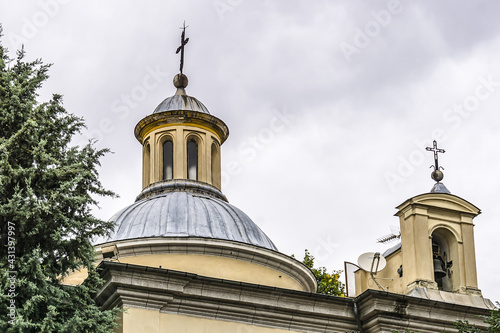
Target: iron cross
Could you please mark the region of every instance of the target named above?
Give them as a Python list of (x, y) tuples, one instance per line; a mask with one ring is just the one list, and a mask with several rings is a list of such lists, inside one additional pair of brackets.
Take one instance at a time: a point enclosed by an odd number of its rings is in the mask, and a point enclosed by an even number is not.
[(435, 166), (435, 170), (439, 170), (438, 159), (438, 153), (445, 153), (445, 150), (443, 149), (438, 149), (437, 147), (437, 143), (435, 139), (433, 142), (433, 147), (426, 147), (426, 150), (429, 151), (433, 151), (434, 153)]
[(180, 74), (184, 73), (183, 72), (184, 53), (184, 46), (188, 43), (189, 39), (188, 37), (186, 40), (185, 35), (185, 31), (187, 27), (186, 28), (185, 23), (184, 21), (183, 27), (179, 28), (183, 30), (181, 34), (181, 44), (177, 49), (176, 53), (177, 55), (180, 51), (181, 52), (180, 67)]

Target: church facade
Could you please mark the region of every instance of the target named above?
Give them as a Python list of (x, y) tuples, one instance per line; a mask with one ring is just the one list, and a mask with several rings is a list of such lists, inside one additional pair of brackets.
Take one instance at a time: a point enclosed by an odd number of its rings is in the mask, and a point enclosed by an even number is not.
[[(380, 272), (356, 271), (356, 298), (347, 298), (318, 294), (316, 279), (312, 272), (300, 262), (280, 252), (263, 231), (242, 211), (229, 203), (221, 190), (221, 148), (229, 135), (229, 129), (223, 121), (210, 113), (203, 103), (186, 93), (188, 78), (179, 73), (174, 78), (175, 94), (161, 102), (152, 114), (146, 116), (136, 125), (134, 133), (142, 148), (142, 190), (135, 202), (112, 217), (116, 226), (111, 236), (95, 241), (99, 272), (106, 283), (94, 298), (103, 309), (123, 308), (116, 333), (161, 332), (251, 333), (308, 332), (388, 332), (408, 330), (418, 332), (456, 332), (452, 325), (458, 320), (467, 320), (481, 328), (485, 326), (479, 315), (488, 315), (493, 305), (482, 296), (477, 283), (472, 219), (481, 211), (472, 204), (447, 192), (440, 182), (431, 192), (409, 199), (397, 207), (401, 225), (401, 242), (383, 255), (387, 262), (386, 268)], [(82, 283), (86, 272), (77, 272), (65, 280), (69, 284)], [(380, 288), (369, 283), (374, 279), (383, 281)]]

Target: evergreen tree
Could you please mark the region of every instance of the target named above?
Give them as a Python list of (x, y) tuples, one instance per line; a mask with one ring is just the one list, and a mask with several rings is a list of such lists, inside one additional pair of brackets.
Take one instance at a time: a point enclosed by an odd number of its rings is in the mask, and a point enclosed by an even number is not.
[[(18, 51), (16, 59), (10, 59), (5, 48), (0, 44), (0, 278), (0, 332), (111, 332), (115, 324), (116, 310), (101, 311), (92, 298), (102, 282), (94, 267), (94, 249), (90, 241), (95, 236), (108, 234), (112, 227), (112, 223), (98, 220), (91, 213), (91, 208), (97, 204), (95, 196), (114, 196), (112, 192), (104, 189), (98, 179), (99, 160), (108, 150), (96, 150), (91, 142), (84, 147), (71, 146), (71, 140), (84, 126), (83, 120), (69, 113), (63, 108), (61, 95), (55, 95), (47, 102), (39, 103), (37, 91), (48, 77), (49, 66), (40, 60), (26, 62), (24, 50)], [(82, 268), (88, 269), (90, 275), (81, 286), (65, 286), (60, 280), (73, 271)]]

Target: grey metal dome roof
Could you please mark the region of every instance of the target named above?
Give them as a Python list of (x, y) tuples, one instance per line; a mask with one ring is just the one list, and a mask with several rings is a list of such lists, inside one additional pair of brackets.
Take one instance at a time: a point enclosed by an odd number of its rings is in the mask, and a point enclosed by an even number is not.
[(185, 89), (188, 84), (188, 78), (183, 74), (178, 74), (174, 76), (173, 81), (174, 85), (177, 89), (175, 95), (167, 98), (159, 104), (156, 108), (153, 113), (168, 111), (178, 111), (180, 110), (195, 111), (203, 113), (210, 114), (208, 110), (205, 105), (195, 98), (187, 95)]
[(185, 181), (179, 182), (174, 180), (175, 186), (170, 186), (166, 192), (158, 193), (158, 189), (165, 189), (165, 183), (155, 185), (156, 191), (148, 191), (152, 196), (139, 198), (136, 202), (116, 214), (110, 219), (116, 223), (115, 231), (107, 238), (97, 240), (95, 244), (99, 244), (130, 239), (157, 237), (199, 237), (235, 241), (254, 245), (277, 251), (276, 247), (260, 228), (242, 211), (225, 201), (218, 193), (210, 194), (207, 186), (189, 184), (196, 182)]
[(195, 111), (210, 114), (206, 106), (197, 99), (191, 96), (185, 95), (179, 95), (175, 95), (167, 98), (159, 104), (156, 108), (153, 113), (163, 112), (164, 111), (169, 111), (184, 110)]

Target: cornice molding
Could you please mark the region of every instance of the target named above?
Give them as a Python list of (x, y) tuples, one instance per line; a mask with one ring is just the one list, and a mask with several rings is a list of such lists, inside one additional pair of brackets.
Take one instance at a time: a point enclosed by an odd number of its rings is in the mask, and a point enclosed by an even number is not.
[(457, 319), (467, 320), (483, 330), (486, 326), (477, 315), (488, 315), (490, 310), (396, 294), (369, 289), (355, 299), (343, 298), (318, 294), (206, 277), (188, 273), (157, 268), (111, 262), (103, 262), (98, 266), (101, 276), (108, 281), (96, 295), (96, 300), (104, 310), (114, 306), (135, 307), (172, 314), (243, 323), (252, 325), (306, 332), (345, 332), (358, 331), (354, 310), (355, 303), (359, 312), (364, 332), (386, 332), (405, 329), (433, 333), (451, 330)]
[(192, 254), (224, 257), (248, 262), (270, 268), (287, 275), (296, 281), (306, 292), (316, 292), (317, 286), (315, 277), (311, 270), (295, 259), (276, 251), (253, 245), (226, 240), (206, 238), (184, 237), (156, 237), (154, 238), (145, 238), (125, 240), (101, 244), (96, 247), (97, 257), (98, 261), (102, 260), (101, 250), (105, 247), (116, 245), (119, 253), (119, 257), (166, 254)]

